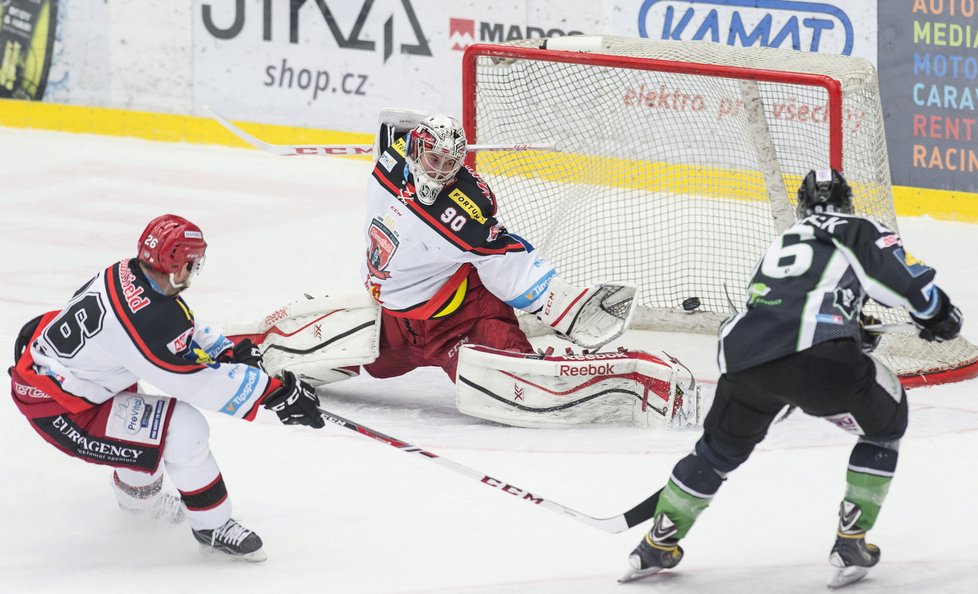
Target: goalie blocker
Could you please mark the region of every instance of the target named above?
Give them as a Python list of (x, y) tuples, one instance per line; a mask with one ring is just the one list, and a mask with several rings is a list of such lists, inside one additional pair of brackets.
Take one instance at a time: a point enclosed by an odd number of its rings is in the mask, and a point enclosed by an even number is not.
[(641, 427), (660, 426), (686, 427), (700, 425), (702, 404), (701, 393), (688, 369), (673, 356), (621, 349), (615, 352), (573, 355), (531, 354), (516, 353), (477, 346), (465, 346), (461, 348), (456, 385), (456, 402), (459, 412), (507, 425), (535, 428), (551, 428), (593, 423), (628, 424)]

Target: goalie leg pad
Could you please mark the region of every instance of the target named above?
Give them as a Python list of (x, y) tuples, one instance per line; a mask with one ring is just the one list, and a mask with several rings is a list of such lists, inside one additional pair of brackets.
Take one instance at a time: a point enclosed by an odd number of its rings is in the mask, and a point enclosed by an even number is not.
[(700, 395), (691, 374), (688, 383), (683, 383), (685, 366), (666, 354), (657, 356), (641, 351), (620, 350), (616, 352), (562, 356), (516, 353), (479, 346), (466, 346), (461, 349), (456, 386), (456, 402), (459, 412), (508, 425), (536, 428), (552, 428), (594, 423), (608, 423), (638, 426), (695, 425), (699, 423)]
[(358, 375), (357, 366), (375, 361), (379, 352), (380, 308), (368, 295), (315, 298), (295, 301), (275, 311), (256, 322), (225, 325), (225, 332), (233, 342), (248, 337), (258, 345), (263, 357), (263, 366), (270, 375), (277, 375), (287, 369), (314, 386), (322, 385)]

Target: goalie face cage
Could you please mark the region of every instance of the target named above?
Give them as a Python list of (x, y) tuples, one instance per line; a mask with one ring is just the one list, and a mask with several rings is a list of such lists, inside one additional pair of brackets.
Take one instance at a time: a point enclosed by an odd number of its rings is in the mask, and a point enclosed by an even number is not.
[[(797, 188), (809, 169), (833, 167), (843, 170), (854, 191), (855, 211), (896, 229), (876, 71), (869, 62), (856, 58), (773, 49), (737, 48), (705, 42), (675, 42), (605, 36), (597, 39), (601, 54), (554, 50), (561, 38), (522, 40), (506, 45), (470, 45), (463, 58), (463, 124), (470, 143), (558, 143), (562, 153), (512, 152), (470, 154), (468, 158), (500, 197), (500, 218), (535, 243), (568, 281), (583, 285), (608, 280), (636, 283), (641, 289), (641, 308), (632, 326), (650, 329), (713, 333), (730, 311), (730, 300), (740, 308), (755, 264), (774, 236), (793, 224)], [(885, 335), (875, 354), (910, 384), (951, 382), (978, 374), (978, 349), (962, 338), (942, 344), (926, 343), (910, 332)], [(905, 312), (871, 305), (866, 311), (889, 323), (910, 322)], [(691, 314), (679, 307), (689, 297), (698, 297), (702, 306)]]

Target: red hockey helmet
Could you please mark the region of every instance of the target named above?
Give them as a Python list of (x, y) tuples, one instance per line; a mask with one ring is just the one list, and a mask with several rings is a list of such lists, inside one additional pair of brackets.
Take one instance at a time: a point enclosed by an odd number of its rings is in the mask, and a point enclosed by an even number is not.
[(203, 264), (207, 246), (200, 228), (193, 223), (177, 215), (166, 214), (155, 218), (146, 226), (139, 239), (137, 260), (159, 272), (172, 275), (187, 267), (195, 274)]

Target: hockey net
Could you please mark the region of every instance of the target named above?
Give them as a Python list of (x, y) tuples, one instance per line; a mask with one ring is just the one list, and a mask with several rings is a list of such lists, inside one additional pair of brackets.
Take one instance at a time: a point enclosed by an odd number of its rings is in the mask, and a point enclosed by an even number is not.
[[(633, 326), (648, 329), (712, 333), (731, 312), (731, 302), (741, 308), (754, 265), (774, 236), (794, 223), (795, 193), (807, 170), (832, 166), (843, 170), (854, 189), (856, 210), (897, 230), (876, 72), (870, 62), (857, 58), (763, 48), (737, 48), (705, 42), (675, 42), (605, 36), (522, 40), (503, 45), (473, 45), (463, 58), (463, 118), (470, 143), (557, 143), (561, 152), (479, 152), (474, 164), (500, 197), (500, 218), (539, 247), (566, 280), (580, 284), (611, 280), (633, 282), (641, 287), (642, 308)], [(885, 334), (876, 354), (910, 384), (955, 381), (978, 373), (978, 349), (963, 338), (940, 344), (923, 342), (914, 332)], [(867, 311), (887, 323), (910, 322), (904, 311), (872, 306)], [(689, 313), (680, 304), (695, 296), (701, 305)]]

